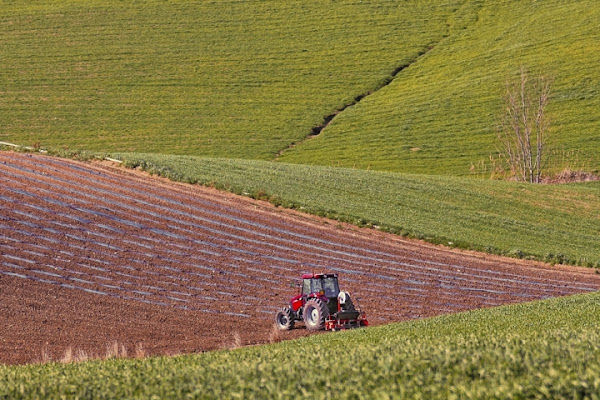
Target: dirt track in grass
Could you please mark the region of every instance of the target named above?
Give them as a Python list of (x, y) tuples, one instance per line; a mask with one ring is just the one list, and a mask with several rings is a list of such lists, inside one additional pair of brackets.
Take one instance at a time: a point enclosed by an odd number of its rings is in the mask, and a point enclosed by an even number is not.
[[(277, 208), (265, 203), (201, 187), (174, 183), (110, 165), (89, 164), (38, 155), (4, 152), (0, 154), (0, 326), (4, 327), (0, 340), (0, 363), (23, 363), (41, 361), (43, 351), (58, 359), (68, 347), (101, 357), (115, 340), (131, 353), (139, 342), (148, 354), (173, 354), (205, 351), (232, 346), (237, 335), (243, 345), (268, 343), (275, 312), (298, 290), (291, 286), (305, 272), (338, 272), (342, 288), (358, 298), (371, 323), (376, 325), (467, 310), (599, 290), (600, 276), (588, 269), (556, 267), (472, 253), (455, 251)], [(280, 335), (284, 340), (308, 334), (302, 327)]]

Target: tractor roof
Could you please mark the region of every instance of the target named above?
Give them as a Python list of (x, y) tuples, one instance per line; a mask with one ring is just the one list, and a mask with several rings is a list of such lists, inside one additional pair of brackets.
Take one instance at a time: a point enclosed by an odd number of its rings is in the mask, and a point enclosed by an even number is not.
[(336, 277), (337, 279), (337, 274), (331, 273), (327, 274), (304, 274), (302, 275), (302, 279), (311, 279), (315, 278), (320, 279), (318, 278)]

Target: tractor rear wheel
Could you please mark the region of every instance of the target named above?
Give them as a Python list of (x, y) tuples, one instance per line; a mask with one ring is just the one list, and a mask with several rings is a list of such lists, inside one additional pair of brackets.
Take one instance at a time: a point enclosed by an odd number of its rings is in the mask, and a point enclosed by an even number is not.
[(277, 313), (276, 318), (276, 325), (279, 330), (292, 330), (295, 324), (295, 320), (292, 312), (289, 307), (285, 307)]
[(306, 328), (310, 330), (320, 330), (324, 329), (325, 321), (329, 315), (329, 311), (325, 303), (323, 303), (319, 298), (314, 298), (307, 301), (304, 307), (303, 315)]

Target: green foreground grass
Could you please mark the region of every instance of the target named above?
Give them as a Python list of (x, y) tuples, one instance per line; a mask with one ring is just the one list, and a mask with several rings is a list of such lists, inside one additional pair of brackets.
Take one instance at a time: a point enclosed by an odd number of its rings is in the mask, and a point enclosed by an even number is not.
[(600, 399), (600, 295), (595, 293), (463, 313), (404, 323), (344, 332), (324, 334), (271, 345), (185, 356), (152, 358), (139, 360), (108, 360), (65, 365), (56, 363), (24, 366), (0, 366), (0, 399), (116, 398), (216, 398), (265, 398), (358, 399), (367, 398), (390, 399), (414, 398), (433, 399), (523, 399), (527, 398), (550, 399)]
[(511, 182), (474, 180), (467, 178), (412, 175), (338, 168), (242, 160), (208, 159), (185, 156), (178, 157), (147, 154), (119, 154), (111, 155), (125, 161), (126, 166), (135, 167), (179, 181), (213, 186), (240, 194), (270, 201), (274, 204), (363, 226), (374, 226), (394, 233), (426, 240), (430, 242), (518, 257), (528, 257), (551, 262), (600, 267), (600, 182), (562, 185), (534, 185)]

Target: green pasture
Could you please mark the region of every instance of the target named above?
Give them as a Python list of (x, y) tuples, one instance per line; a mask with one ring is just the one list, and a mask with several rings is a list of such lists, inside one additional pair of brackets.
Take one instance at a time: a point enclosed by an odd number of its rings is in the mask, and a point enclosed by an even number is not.
[[(543, 74), (554, 81), (548, 114), (552, 123), (548, 152), (555, 157), (550, 173), (566, 168), (599, 171), (600, 138), (598, 127), (600, 75), (600, 9), (593, 0), (559, 0), (329, 1), (171, 1), (123, 2), (115, 0), (38, 0), (27, 2), (3, 2), (0, 12), (0, 140), (29, 146), (58, 147), (79, 150), (137, 152), (266, 160), (412, 173), (489, 177), (497, 151), (495, 129), (500, 112), (503, 83), (524, 65), (532, 75)], [(325, 118), (367, 94), (357, 105), (346, 108), (316, 138), (309, 135)], [(405, 66), (391, 82), (393, 72)]]
[(127, 166), (136, 167), (180, 181), (210, 185), (244, 195), (268, 200), (275, 204), (360, 225), (373, 226), (396, 233), (450, 246), (460, 247), (519, 257), (530, 257), (546, 261), (600, 267), (600, 183), (557, 185), (537, 185), (499, 181), (487, 181), (456, 177), (400, 174), (396, 173), (246, 160), (206, 159), (187, 156), (169, 156), (146, 154), (113, 154), (112, 156), (124, 160)]
[(56, 363), (22, 366), (0, 366), (0, 399), (61, 399), (65, 398), (94, 399), (126, 398), (131, 399), (233, 399), (237, 398), (276, 399), (308, 398), (315, 399), (501, 399), (514, 398), (559, 399), (598, 399), (600, 395), (600, 355), (598, 326), (600, 322), (600, 294), (590, 294), (469, 312), (398, 324), (313, 336), (266, 346), (252, 347), (194, 355), (127, 360), (114, 360), (67, 364)]
[(506, 79), (518, 73), (521, 66), (528, 68), (531, 79), (540, 74), (553, 80), (552, 95), (547, 113), (551, 121), (548, 154), (554, 153), (550, 173), (566, 168), (596, 171), (600, 169), (600, 47), (600, 8), (595, 0), (574, 1), (562, 0), (531, 1), (513, 0), (472, 0), (463, 7), (468, 10), (464, 28), (441, 40), (407, 69), (403, 70), (391, 84), (339, 115), (320, 135), (286, 152), (279, 160), (287, 162), (304, 163), (440, 175), (469, 175), (473, 173), (489, 177), (493, 164), (488, 157), (497, 157), (496, 130), (498, 118), (502, 111), (502, 96)]
[[(480, 0), (342, 2), (328, 1), (185, 1), (125, 3), (114, 0), (62, 1), (4, 2), (0, 10), (0, 140), (26, 145), (102, 151), (125, 151), (268, 160), (429, 174), (490, 176), (490, 155), (496, 156), (495, 130), (504, 80), (525, 65), (533, 75), (543, 74), (555, 81), (548, 114), (553, 124), (549, 153), (554, 153), (554, 171), (567, 167), (599, 171), (600, 136), (597, 132), (600, 78), (600, 38), (597, 27), (600, 11), (593, 0), (502, 1)], [(325, 117), (373, 91), (359, 103), (342, 111), (317, 138), (309, 138), (313, 127), (320, 125)], [(393, 71), (407, 65), (388, 86)]]
[(354, 101), (355, 97), (384, 85), (398, 66), (409, 64), (452, 29), (451, 17), (458, 13), (462, 0), (427, 2), (412, 0), (399, 2), (381, 1), (164, 1), (124, 2), (115, 0), (57, 1), (1, 2), (0, 18), (0, 140), (22, 145), (103, 151), (128, 151), (254, 159), (273, 159), (279, 151), (304, 138), (329, 114)]

